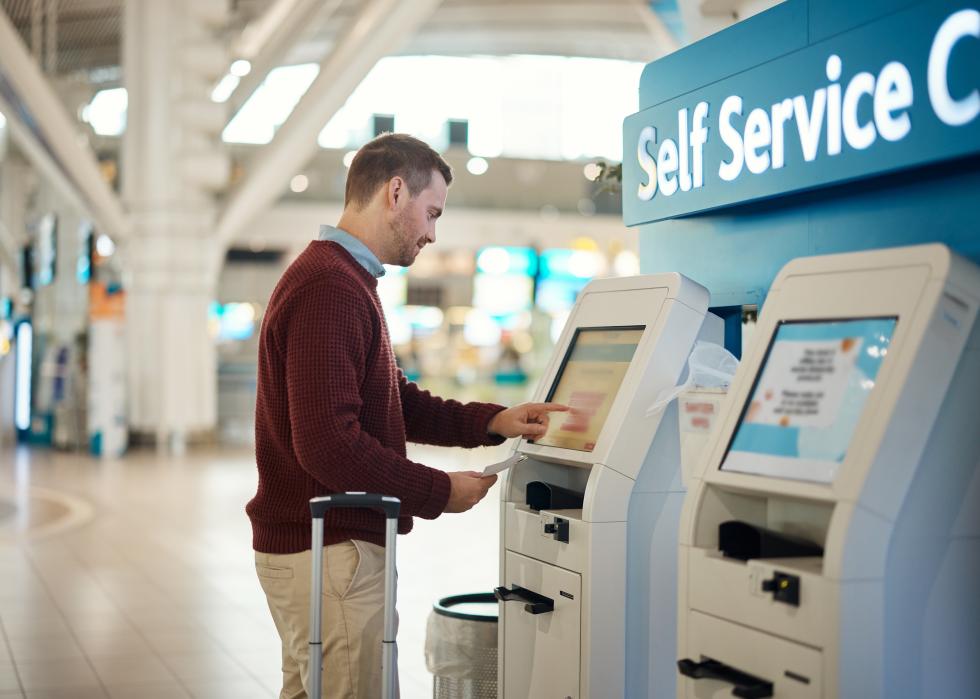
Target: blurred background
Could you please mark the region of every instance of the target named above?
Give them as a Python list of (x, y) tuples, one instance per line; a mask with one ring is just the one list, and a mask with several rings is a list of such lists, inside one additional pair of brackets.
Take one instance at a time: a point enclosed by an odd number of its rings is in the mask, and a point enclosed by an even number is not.
[(618, 181), (604, 175), (622, 159), (621, 120), (636, 110), (639, 77), (645, 64), (774, 2), (539, 2), (455, 0), (400, 3), (377, 0), (215, 0), (159, 3), (115, 0), (3, 0), (0, 106), (0, 444), (19, 442), (119, 455), (131, 444), (156, 444), (181, 451), (190, 443), (249, 443), (257, 333), (270, 292), (281, 273), (324, 223), (335, 223), (341, 209), (346, 169), (358, 147), (380, 132), (399, 131), (421, 137), (443, 153), (457, 174), (437, 242), (409, 269), (390, 269), (380, 285), (399, 363), (421, 385), (471, 398), (509, 402), (526, 398), (579, 290), (591, 278), (639, 273), (636, 237), (622, 225)]
[[(242, 508), (256, 488), (252, 451), (257, 339), (269, 296), (281, 274), (324, 224), (335, 224), (341, 212), (346, 171), (358, 147), (381, 132), (415, 134), (444, 154), (456, 173), (436, 242), (409, 269), (390, 268), (378, 284), (398, 362), (409, 378), (445, 397), (515, 404), (530, 397), (578, 293), (591, 278), (639, 274), (637, 234), (624, 227), (614, 166), (623, 159), (622, 119), (637, 110), (640, 76), (647, 63), (778, 3), (762, 0), (0, 0), (0, 567), (0, 697), (273, 696), (278, 689), (278, 642), (252, 568), (249, 528)], [(403, 697), (425, 696), (430, 689), (420, 653), (429, 604), (442, 594), (487, 590), (497, 581), (497, 501), (495, 491), (467, 518), (422, 523), (401, 552)], [(477, 468), (507, 455), (506, 448), (470, 452), (413, 448), (410, 456), (442, 469)], [(432, 555), (441, 546), (466, 556), (447, 560)]]

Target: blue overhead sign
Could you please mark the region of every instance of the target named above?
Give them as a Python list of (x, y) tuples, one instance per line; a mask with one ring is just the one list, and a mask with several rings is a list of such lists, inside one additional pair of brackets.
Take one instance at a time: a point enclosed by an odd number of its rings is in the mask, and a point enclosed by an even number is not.
[[(624, 124), (623, 207), (627, 226), (653, 222), (974, 154), (980, 152), (980, 12), (971, 3), (937, 0), (910, 6), (812, 44), (802, 41), (780, 57), (660, 102), (627, 118)], [(649, 66), (643, 84), (656, 84), (660, 61)], [(664, 76), (665, 82), (676, 81), (676, 76)], [(785, 36), (772, 40), (791, 43)]]

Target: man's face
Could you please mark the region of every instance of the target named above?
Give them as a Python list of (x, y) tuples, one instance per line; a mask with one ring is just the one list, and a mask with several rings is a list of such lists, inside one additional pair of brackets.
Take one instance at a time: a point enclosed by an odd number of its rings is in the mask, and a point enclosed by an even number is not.
[(440, 172), (434, 170), (428, 187), (413, 197), (409, 195), (399, 203), (391, 218), (392, 240), (392, 264), (406, 267), (412, 264), (420, 251), (426, 244), (435, 242), (435, 228), (437, 219), (441, 216), (447, 199), (448, 189), (444, 178)]

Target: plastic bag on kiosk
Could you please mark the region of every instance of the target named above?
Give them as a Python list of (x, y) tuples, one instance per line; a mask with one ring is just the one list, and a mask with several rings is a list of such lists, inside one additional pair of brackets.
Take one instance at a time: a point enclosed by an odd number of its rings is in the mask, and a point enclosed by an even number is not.
[(686, 390), (693, 387), (712, 388), (722, 388), (730, 385), (738, 366), (739, 360), (721, 345), (698, 340), (690, 353), (687, 364), (687, 378), (683, 383), (660, 392), (655, 401), (646, 411), (646, 416), (650, 417), (662, 411), (669, 403)]

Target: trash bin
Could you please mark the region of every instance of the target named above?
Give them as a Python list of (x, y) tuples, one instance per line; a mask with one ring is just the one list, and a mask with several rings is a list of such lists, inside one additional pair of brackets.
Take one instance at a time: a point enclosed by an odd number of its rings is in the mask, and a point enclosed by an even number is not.
[(425, 651), (427, 670), (433, 674), (433, 699), (497, 699), (497, 639), (498, 603), (493, 593), (476, 593), (451, 596), (438, 600), (428, 618)]

